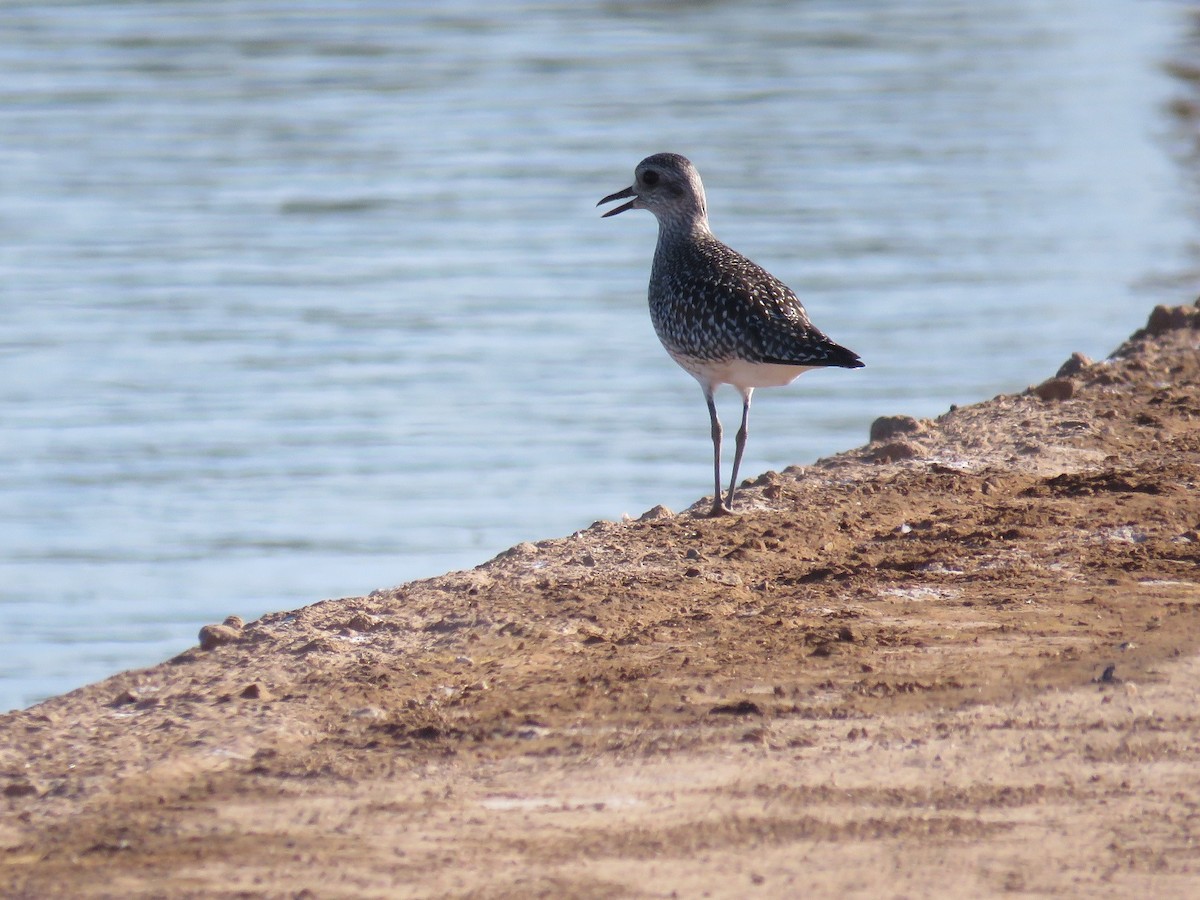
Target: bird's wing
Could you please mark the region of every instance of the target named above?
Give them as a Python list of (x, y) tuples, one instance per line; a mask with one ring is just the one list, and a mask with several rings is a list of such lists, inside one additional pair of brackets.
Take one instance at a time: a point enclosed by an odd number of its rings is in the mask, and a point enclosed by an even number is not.
[(832, 341), (811, 322), (803, 305), (792, 289), (751, 261), (741, 257), (739, 285), (732, 286), (733, 293), (738, 295), (744, 310), (743, 333), (749, 345), (746, 349), (759, 362), (787, 365), (812, 366), (862, 367), (862, 363), (856, 354)]

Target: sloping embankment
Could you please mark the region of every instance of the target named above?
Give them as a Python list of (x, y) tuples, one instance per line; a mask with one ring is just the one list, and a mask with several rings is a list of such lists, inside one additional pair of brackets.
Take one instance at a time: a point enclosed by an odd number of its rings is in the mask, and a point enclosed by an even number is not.
[(1200, 781), (1195, 776), (1200, 729), (1194, 701), (1200, 632), (1200, 309), (1157, 309), (1148, 327), (1103, 363), (1074, 362), (1063, 377), (926, 421), (879, 422), (879, 441), (812, 466), (763, 475), (745, 494), (746, 513), (718, 520), (654, 510), (637, 523), (600, 523), (571, 537), (519, 546), (477, 569), (208, 631), (211, 645), (1, 718), (0, 894), (7, 896), (621, 896), (868, 895), (961, 896), (1006, 892), (1195, 895), (1200, 892)]

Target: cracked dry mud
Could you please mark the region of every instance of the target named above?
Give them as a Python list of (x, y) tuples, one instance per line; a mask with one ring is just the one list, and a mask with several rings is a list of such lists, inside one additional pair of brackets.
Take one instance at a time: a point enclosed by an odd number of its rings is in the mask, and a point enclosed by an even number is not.
[(812, 465), (764, 475), (742, 493), (743, 514), (715, 520), (657, 509), (634, 523), (599, 523), (570, 537), (517, 546), (477, 569), (208, 629), (205, 645), (153, 668), (125, 673), (0, 719), (0, 894), (7, 897), (631, 897), (1081, 895), (1200, 896), (1200, 656), (1200, 309), (1162, 309), (1108, 361), (1077, 360), (1036, 389), (952, 411), (935, 421), (881, 423), (877, 442)]

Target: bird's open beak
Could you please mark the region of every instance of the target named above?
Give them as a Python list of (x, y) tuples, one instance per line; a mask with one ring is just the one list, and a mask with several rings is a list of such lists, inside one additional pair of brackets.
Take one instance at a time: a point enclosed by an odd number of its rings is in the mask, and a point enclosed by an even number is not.
[(609, 195), (600, 200), (596, 205), (599, 206), (612, 201), (631, 197), (634, 198), (627, 203), (623, 204), (604, 213), (601, 217), (607, 217), (612, 216), (633, 208), (637, 200), (637, 196), (632, 186)]

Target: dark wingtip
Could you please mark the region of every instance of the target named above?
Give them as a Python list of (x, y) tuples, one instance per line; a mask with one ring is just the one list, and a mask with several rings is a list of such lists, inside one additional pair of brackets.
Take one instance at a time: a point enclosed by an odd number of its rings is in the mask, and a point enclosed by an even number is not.
[(834, 351), (831, 355), (830, 360), (830, 364), (835, 366), (854, 369), (865, 367), (865, 363), (863, 363), (858, 354), (844, 347), (834, 344)]

